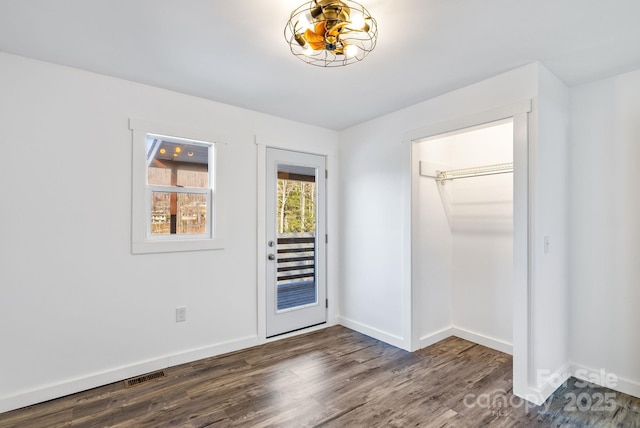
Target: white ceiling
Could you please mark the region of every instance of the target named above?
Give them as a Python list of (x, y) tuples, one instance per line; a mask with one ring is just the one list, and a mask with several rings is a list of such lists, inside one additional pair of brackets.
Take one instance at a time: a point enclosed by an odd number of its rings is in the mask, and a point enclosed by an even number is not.
[(293, 56), (284, 40), (283, 30), (291, 10), (304, 2), (296, 0), (0, 0), (0, 51), (57, 63), (173, 90), (322, 127), (339, 130), (534, 61), (538, 60), (570, 86), (640, 68), (640, 0), (361, 0), (378, 22), (379, 34), (377, 47), (364, 61), (344, 67), (328, 69), (310, 66)]

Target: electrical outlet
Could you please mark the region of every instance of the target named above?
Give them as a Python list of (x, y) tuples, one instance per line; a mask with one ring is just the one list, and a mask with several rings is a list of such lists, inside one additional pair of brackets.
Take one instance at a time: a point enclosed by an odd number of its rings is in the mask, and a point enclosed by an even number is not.
[(186, 320), (186, 307), (177, 307), (176, 310), (176, 322), (185, 322)]

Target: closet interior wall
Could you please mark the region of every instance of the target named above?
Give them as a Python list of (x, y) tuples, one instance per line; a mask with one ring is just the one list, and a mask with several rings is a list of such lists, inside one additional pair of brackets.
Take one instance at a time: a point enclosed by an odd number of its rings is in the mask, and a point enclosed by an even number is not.
[(421, 338), (445, 331), (507, 352), (511, 351), (512, 342), (513, 226), (513, 173), (507, 173), (461, 178), (441, 182), (428, 176), (434, 176), (440, 171), (479, 167), (513, 162), (513, 125), (511, 120), (506, 120), (443, 136), (420, 141), (418, 151), (420, 169), (419, 190), (419, 225), (415, 232), (414, 276), (416, 297), (421, 302), (418, 320)]

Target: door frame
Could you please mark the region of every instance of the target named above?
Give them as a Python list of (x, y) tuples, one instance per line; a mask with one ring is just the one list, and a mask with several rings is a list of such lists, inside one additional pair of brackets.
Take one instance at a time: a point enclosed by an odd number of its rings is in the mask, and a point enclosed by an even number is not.
[(404, 196), (406, 208), (404, 222), (407, 226), (404, 230), (405, 273), (403, 286), (406, 296), (404, 302), (405, 349), (413, 351), (421, 347), (420, 333), (417, 328), (420, 309), (417, 302), (412, 298), (416, 293), (418, 285), (413, 283), (413, 231), (418, 227), (413, 223), (418, 218), (414, 212), (417, 208), (417, 183), (419, 172), (414, 169), (414, 142), (423, 139), (509, 118), (513, 118), (514, 136), (514, 150), (513, 154), (514, 170), (514, 245), (513, 332), (513, 390), (515, 395), (529, 399), (536, 395), (533, 386), (534, 372), (532, 363), (533, 347), (531, 325), (531, 302), (530, 291), (534, 261), (531, 255), (533, 251), (533, 243), (531, 237), (535, 230), (536, 191), (535, 187), (537, 170), (535, 153), (537, 142), (535, 137), (531, 138), (529, 122), (532, 111), (532, 99), (523, 101), (486, 111), (426, 126), (407, 132), (402, 140), (407, 156), (406, 163), (408, 172), (405, 176)]
[[(338, 253), (339, 245), (337, 229), (338, 210), (337, 201), (338, 190), (337, 186), (338, 168), (337, 137), (334, 144), (324, 139), (320, 139), (316, 142), (301, 143), (299, 139), (291, 141), (270, 141), (268, 136), (253, 136), (257, 151), (256, 176), (257, 190), (256, 207), (257, 213), (256, 236), (256, 323), (258, 344), (269, 342), (326, 328), (337, 324), (338, 292)], [(266, 327), (266, 274), (267, 270), (266, 209), (266, 200), (267, 196), (266, 187), (266, 156), (267, 148), (286, 150), (315, 155), (325, 156), (328, 175), (326, 182), (326, 232), (328, 239), (326, 246), (326, 296), (329, 303), (326, 314), (326, 323), (321, 325), (279, 335), (271, 338), (267, 338)]]
[[(265, 213), (267, 221), (266, 238), (269, 242), (265, 282), (267, 297), (265, 304), (267, 332), (269, 338), (326, 323), (326, 243), (325, 239), (326, 233), (326, 156), (273, 148), (267, 148), (266, 183), (266, 205), (267, 209)], [(313, 281), (316, 294), (316, 302), (287, 309), (281, 311), (277, 310), (277, 302), (279, 298), (278, 271), (280, 257), (278, 253), (280, 250), (277, 214), (279, 210), (279, 201), (277, 197), (279, 184), (278, 175), (282, 168), (292, 167), (313, 168), (315, 189), (315, 207), (314, 259)], [(270, 260), (271, 256), (275, 256), (275, 260)]]

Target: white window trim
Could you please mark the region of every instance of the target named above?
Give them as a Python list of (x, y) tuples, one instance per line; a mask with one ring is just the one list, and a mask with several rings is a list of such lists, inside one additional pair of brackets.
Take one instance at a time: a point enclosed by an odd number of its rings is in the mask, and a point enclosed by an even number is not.
[[(217, 137), (206, 132), (172, 124), (155, 123), (131, 118), (128, 123), (133, 135), (132, 153), (132, 254), (139, 254), (224, 249), (224, 243), (222, 235), (223, 209), (221, 178), (223, 152), (225, 144)], [(182, 139), (211, 142), (210, 166), (213, 170), (211, 177), (212, 182), (209, 189), (200, 189), (196, 192), (208, 193), (209, 215), (206, 234), (155, 237), (150, 236), (150, 191), (184, 192), (194, 193), (193, 189), (176, 189), (172, 187), (147, 185), (146, 142), (147, 134), (164, 135)]]

